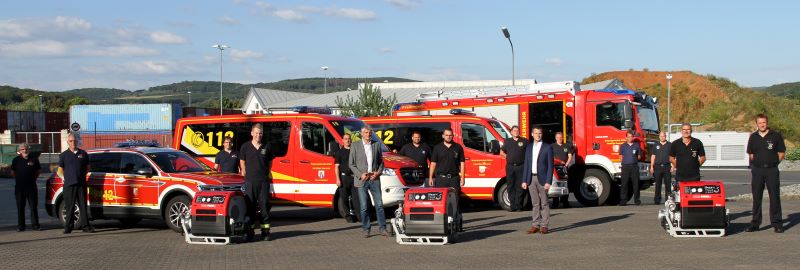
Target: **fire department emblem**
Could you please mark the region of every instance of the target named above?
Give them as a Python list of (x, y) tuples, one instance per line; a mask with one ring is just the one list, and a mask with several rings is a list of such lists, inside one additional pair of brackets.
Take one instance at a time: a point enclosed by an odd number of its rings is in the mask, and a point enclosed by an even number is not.
[(660, 150), (660, 146), (656, 146), (656, 149), (659, 150)]
[(697, 155), (697, 150), (692, 150), (692, 157), (695, 157), (696, 159)]
[(522, 142), (518, 142), (518, 147), (522, 147), (524, 143)]
[(205, 142), (204, 135), (200, 132), (195, 132), (192, 138), (191, 142), (193, 146), (197, 147), (201, 145)]
[(325, 171), (323, 170), (319, 170), (318, 173), (318, 178), (325, 178)]
[(486, 169), (486, 166), (479, 166), (479, 172), (481, 173), (485, 173)]
[(767, 147), (769, 150), (773, 150), (773, 146), (774, 146), (773, 142), (769, 141), (767, 141)]
[(138, 196), (138, 188), (133, 188), (133, 193), (134, 197)]

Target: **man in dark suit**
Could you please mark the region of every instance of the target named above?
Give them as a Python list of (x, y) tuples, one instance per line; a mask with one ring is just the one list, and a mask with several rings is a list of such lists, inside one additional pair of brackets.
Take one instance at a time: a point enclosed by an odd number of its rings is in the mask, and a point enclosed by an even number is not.
[(547, 193), (553, 179), (554, 161), (554, 156), (552, 146), (542, 141), (543, 131), (540, 126), (534, 126), (532, 132), (532, 140), (526, 150), (525, 161), (525, 167), (523, 173), (522, 189), (528, 189), (530, 193), (533, 206), (532, 213), (532, 227), (526, 232), (529, 234), (539, 232), (547, 235), (549, 222), (550, 212)]
[(355, 179), (354, 186), (358, 188), (358, 192), (362, 229), (364, 233), (364, 237), (369, 237), (371, 224), (367, 210), (367, 205), (368, 199), (367, 190), (371, 193), (374, 207), (376, 210), (376, 216), (379, 226), (379, 233), (384, 236), (389, 236), (386, 230), (386, 223), (382, 200), (382, 195), (380, 186), (380, 176), (384, 168), (384, 164), (382, 158), (383, 151), (380, 143), (371, 140), (372, 132), (371, 127), (365, 126), (361, 128), (361, 142), (352, 143), (348, 163)]

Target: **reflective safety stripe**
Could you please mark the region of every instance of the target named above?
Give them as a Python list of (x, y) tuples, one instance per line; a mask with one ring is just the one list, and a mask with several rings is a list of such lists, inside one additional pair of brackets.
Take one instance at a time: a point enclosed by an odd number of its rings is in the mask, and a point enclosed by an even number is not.
[(270, 224), (262, 224), (261, 227), (263, 229), (268, 229), (270, 228)]

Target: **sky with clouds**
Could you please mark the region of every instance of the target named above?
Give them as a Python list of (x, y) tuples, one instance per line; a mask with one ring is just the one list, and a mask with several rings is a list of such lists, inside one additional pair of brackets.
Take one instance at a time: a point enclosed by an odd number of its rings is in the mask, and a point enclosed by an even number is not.
[(327, 76), (320, 66), (328, 66), (327, 77), (361, 77), (394, 76), (428, 81), (446, 80), (511, 79), (511, 49), (500, 28), (507, 25), (514, 45), (517, 78), (534, 78), (540, 81), (580, 80), (592, 73), (616, 70), (688, 70), (727, 77), (746, 86), (766, 86), (778, 83), (800, 81), (800, 52), (797, 48), (800, 31), (796, 17), (800, 2), (794, 1), (588, 1), (355, 0), (351, 1), (260, 1), (250, 0), (190, 1), (7, 1), (0, 12), (0, 84), (52, 91), (89, 87), (109, 87), (133, 90), (188, 80), (219, 81), (220, 52), (211, 45), (224, 44), (231, 46), (223, 54), (223, 81), (244, 83), (269, 82), (294, 78)]

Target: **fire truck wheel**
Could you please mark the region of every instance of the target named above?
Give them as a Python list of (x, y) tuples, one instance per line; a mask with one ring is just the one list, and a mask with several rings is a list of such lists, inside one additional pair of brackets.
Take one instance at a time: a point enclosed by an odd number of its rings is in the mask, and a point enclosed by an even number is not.
[(498, 189), (497, 193), (498, 203), (501, 208), (507, 211), (511, 211), (511, 207), (510, 202), (508, 191), (508, 185), (509, 184), (505, 183)]
[(585, 174), (582, 181), (579, 184), (577, 190), (573, 192), (577, 200), (584, 206), (596, 206), (605, 204), (609, 199), (614, 188), (609, 176), (604, 171), (597, 169), (588, 169)]
[(189, 197), (184, 195), (180, 195), (182, 196), (177, 196), (170, 199), (166, 206), (163, 210), (163, 217), (167, 226), (171, 229), (176, 232), (181, 232), (182, 230), (180, 223), (180, 219), (182, 215), (190, 210), (191, 205), (191, 201)]
[[(66, 216), (65, 214), (67, 210), (66, 205), (63, 200), (59, 203), (59, 205), (57, 209), (59, 209), (57, 213), (58, 217), (63, 227), (64, 226), (66, 225)], [(75, 224), (79, 224), (79, 217), (80, 217), (79, 213), (79, 209), (76, 203), (74, 214), (74, 220), (73, 227)]]
[(140, 218), (121, 218), (119, 220), (124, 227), (132, 227), (138, 224), (142, 219)]

